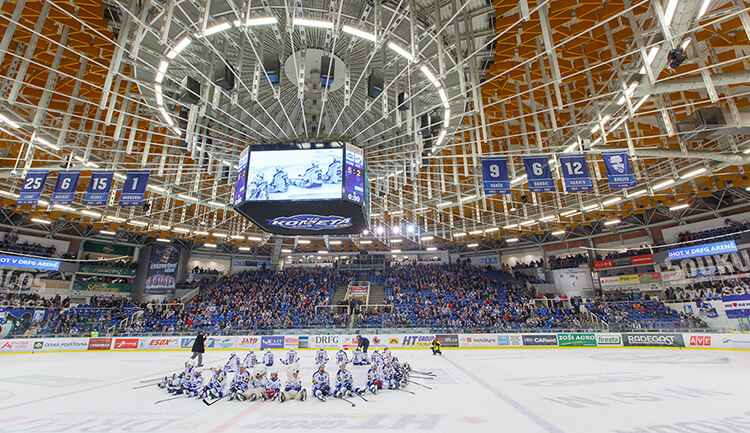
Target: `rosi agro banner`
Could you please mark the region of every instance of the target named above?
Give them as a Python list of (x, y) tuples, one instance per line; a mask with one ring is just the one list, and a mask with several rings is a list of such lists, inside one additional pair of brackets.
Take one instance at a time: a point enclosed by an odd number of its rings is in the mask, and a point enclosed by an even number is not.
[(597, 346), (597, 342), (596, 335), (592, 333), (583, 333), (577, 334), (566, 333), (562, 334), (557, 334), (559, 346), (564, 347), (593, 347)]
[(661, 333), (634, 333), (630, 334), (623, 334), (623, 340), (624, 346), (636, 346), (659, 347), (685, 347), (683, 338), (681, 334)]

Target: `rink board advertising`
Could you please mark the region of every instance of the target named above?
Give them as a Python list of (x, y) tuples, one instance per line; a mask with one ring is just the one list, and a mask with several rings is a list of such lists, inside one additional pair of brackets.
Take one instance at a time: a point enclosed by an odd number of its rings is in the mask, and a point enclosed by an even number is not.
[[(235, 197), (235, 210), (268, 232), (286, 235), (319, 235), (360, 233), (368, 227), (367, 209), (368, 185), (363, 150), (343, 142), (342, 147), (303, 149), (250, 151), (244, 164), (244, 151), (241, 157)], [(246, 169), (244, 175), (242, 168), (245, 163)], [(240, 193), (244, 182), (244, 194)]]
[(148, 294), (165, 294), (169, 291), (174, 291), (175, 287), (176, 270), (179, 260), (180, 253), (179, 248), (172, 245), (155, 243), (152, 247), (147, 275), (144, 288), (144, 292)]
[[(622, 347), (697, 348), (750, 349), (750, 334), (669, 333), (653, 332), (631, 333), (580, 333), (513, 334), (441, 334), (437, 335), (417, 334), (365, 334), (371, 341), (371, 349), (387, 346), (394, 348), (405, 348), (428, 351), (433, 338), (443, 341), (443, 348), (461, 347), (466, 348), (502, 348), (587, 347)], [(47, 351), (130, 350), (190, 350), (194, 341), (194, 336), (156, 336), (147, 337), (85, 338), (38, 338), (0, 339), (0, 353), (23, 353)], [(209, 337), (205, 344), (207, 350), (241, 350), (267, 348), (282, 350), (293, 348), (326, 348), (331, 354), (342, 347), (352, 350), (357, 346), (356, 335), (329, 335), (296, 336), (286, 335), (245, 335)], [(0, 323), (8, 323), (18, 316), (17, 312), (0, 308)]]

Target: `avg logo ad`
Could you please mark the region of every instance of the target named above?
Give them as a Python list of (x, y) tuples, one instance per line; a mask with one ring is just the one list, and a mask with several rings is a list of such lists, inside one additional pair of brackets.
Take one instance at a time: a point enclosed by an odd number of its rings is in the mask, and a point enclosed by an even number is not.
[(572, 334), (566, 333), (564, 334), (558, 334), (558, 345), (562, 347), (597, 347), (597, 339), (595, 334), (591, 333), (584, 333)]

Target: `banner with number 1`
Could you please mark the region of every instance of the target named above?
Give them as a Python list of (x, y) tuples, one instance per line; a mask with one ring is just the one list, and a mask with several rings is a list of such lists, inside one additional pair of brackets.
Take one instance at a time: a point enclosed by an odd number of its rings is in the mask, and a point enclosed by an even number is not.
[(113, 176), (114, 173), (110, 171), (93, 171), (86, 195), (83, 201), (83, 205), (88, 206), (106, 206), (108, 200), (109, 192), (111, 188)]
[(143, 204), (144, 196), (150, 172), (146, 170), (147, 171), (128, 171), (126, 177), (120, 197), (119, 204), (121, 206), (140, 206)]

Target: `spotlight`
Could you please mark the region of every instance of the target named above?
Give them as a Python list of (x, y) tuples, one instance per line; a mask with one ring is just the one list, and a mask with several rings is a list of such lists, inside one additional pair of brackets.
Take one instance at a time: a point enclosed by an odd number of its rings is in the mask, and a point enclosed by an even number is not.
[(683, 51), (683, 47), (678, 47), (669, 51), (668, 56), (669, 65), (671, 69), (676, 69), (687, 59), (687, 55)]

